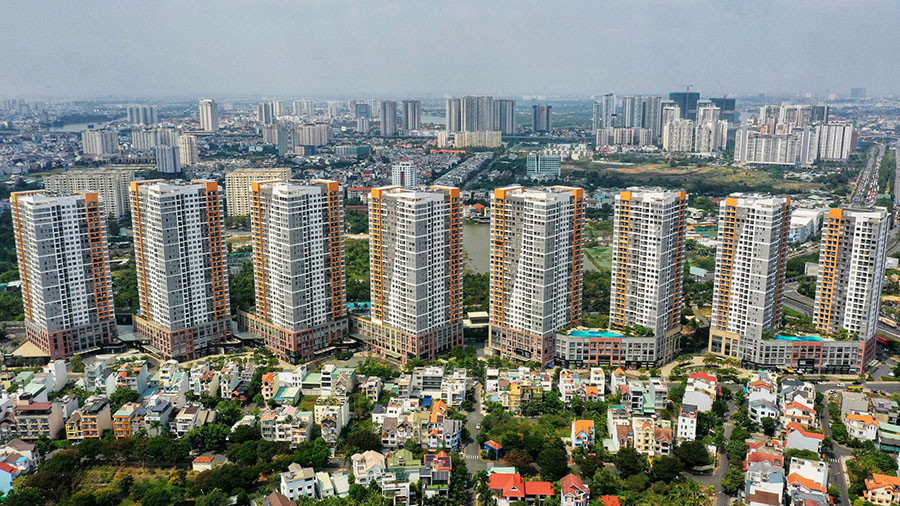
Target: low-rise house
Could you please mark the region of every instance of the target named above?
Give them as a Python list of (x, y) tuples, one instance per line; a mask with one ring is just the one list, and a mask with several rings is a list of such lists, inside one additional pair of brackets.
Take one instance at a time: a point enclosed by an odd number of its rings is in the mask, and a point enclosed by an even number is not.
[(532, 481), (527, 482), (518, 474), (495, 473), (490, 474), (489, 481), (489, 487), (495, 497), (498, 506), (510, 506), (513, 502), (522, 501), (539, 506), (548, 498), (554, 496), (554, 489), (552, 483), (548, 482)]
[(274, 397), (279, 388), (278, 375), (280, 373), (272, 372), (262, 374), (261, 381), (262, 381), (260, 391), (261, 394), (266, 401)]
[(656, 420), (649, 418), (636, 417), (632, 419), (633, 441), (634, 449), (640, 453), (650, 456), (663, 455), (671, 453), (673, 439), (672, 434), (671, 423), (667, 420)]
[[(127, 388), (142, 393), (148, 389), (148, 368), (147, 361), (143, 360), (123, 363), (117, 370), (115, 374), (115, 388)], [(112, 392), (106, 391), (107, 395), (112, 395)]]
[(335, 488), (329, 473), (322, 471), (324, 472), (316, 472), (317, 488), (319, 498), (322, 499), (336, 495), (335, 494)]
[(204, 409), (197, 406), (186, 406), (179, 411), (174, 420), (175, 426), (175, 433), (179, 438), (191, 430), (197, 428), (214, 423), (216, 418), (216, 411)]
[(303, 497), (314, 499), (318, 499), (319, 495), (317, 489), (318, 482), (315, 471), (311, 468), (304, 468), (297, 463), (293, 463), (288, 466), (288, 471), (281, 473), (280, 478), (280, 493), (290, 499), (296, 501)]
[(148, 436), (153, 437), (160, 435), (171, 433), (170, 425), (173, 420), (174, 406), (170, 401), (163, 399), (159, 399), (148, 405), (144, 417), (144, 427)]
[(372, 481), (380, 482), (386, 468), (385, 457), (381, 453), (371, 450), (360, 454), (354, 454), (351, 458), (351, 464), (356, 483), (366, 486)]
[(845, 423), (849, 436), (853, 439), (864, 441), (877, 441), (879, 424), (877, 420), (869, 414), (862, 414), (850, 413), (845, 420)]
[(436, 401), (433, 406), (431, 414), (429, 417), (426, 431), (422, 437), (422, 446), (427, 448), (432, 451), (442, 448), (450, 451), (454, 451), (461, 447), (462, 433), (463, 425), (462, 421), (451, 419), (447, 414), (448, 407), (441, 401)]
[(109, 401), (103, 396), (95, 396), (86, 398), (83, 406), (74, 413), (66, 424), (66, 438), (71, 440), (92, 439), (99, 439), (103, 435), (103, 431), (112, 429), (112, 416), (109, 409)]
[(576, 475), (571, 473), (560, 479), (560, 506), (587, 506), (590, 500), (590, 487), (586, 484)]
[(750, 419), (759, 424), (765, 418), (771, 418), (778, 421), (780, 413), (778, 407), (772, 402), (761, 398), (750, 401), (748, 413)]
[(862, 392), (853, 392), (844, 390), (846, 391), (841, 391), (841, 419), (846, 419), (849, 414), (854, 413), (869, 413), (871, 408), (868, 395)]
[(13, 489), (13, 479), (17, 477), (22, 472), (17, 468), (12, 466), (4, 462), (0, 462), (0, 491), (4, 494), (9, 494)]
[(799, 449), (812, 451), (817, 454), (821, 454), (821, 448), (824, 441), (824, 434), (807, 431), (802, 425), (796, 422), (791, 422), (786, 426), (785, 441), (785, 448), (790, 449)]
[(210, 455), (202, 455), (194, 458), (192, 462), (192, 471), (201, 472), (211, 470), (220, 465), (224, 460), (223, 458)]
[(414, 426), (407, 417), (399, 418), (395, 417), (384, 418), (382, 426), (381, 433), (382, 443), (384, 447), (389, 449), (402, 447), (407, 440), (411, 439), (418, 440), (418, 435), (415, 430)]
[(717, 377), (703, 372), (697, 372), (689, 376), (682, 401), (683, 404), (689, 404), (697, 407), (697, 411), (703, 412), (707, 412), (712, 409), (712, 405), (716, 398), (718, 390)]
[(591, 448), (595, 443), (595, 429), (593, 420), (587, 419), (589, 420), (573, 420), (571, 428), (571, 444), (573, 448)]
[(376, 403), (380, 397), (384, 385), (382, 379), (375, 376), (373, 376), (368, 378), (368, 379), (363, 386), (364, 392), (368, 400), (373, 403)]
[(441, 496), (445, 496), (449, 494), (449, 487), (452, 470), (452, 459), (447, 453), (442, 451), (436, 454), (425, 454), (424, 461), (419, 473), (420, 480), (426, 497)]
[(299, 443), (310, 441), (313, 423), (313, 412), (301, 411), (292, 406), (282, 406), (275, 409), (268, 409), (261, 412), (259, 422), (261, 437), (265, 440), (283, 442), (287, 442), (296, 447)]
[(671, 427), (656, 427), (654, 439), (654, 455), (658, 456), (661, 455), (671, 455), (674, 445), (673, 431), (672, 431)]
[(871, 405), (871, 414), (882, 423), (897, 424), (900, 419), (900, 413), (898, 413), (898, 406), (897, 402), (889, 398), (881, 397), (871, 397), (870, 401)]
[(900, 502), (900, 478), (876, 473), (871, 478), (865, 480), (866, 489), (863, 493), (863, 498), (873, 504), (880, 506), (886, 506)]
[(698, 419), (698, 410), (696, 406), (682, 403), (677, 422), (677, 439), (679, 442), (696, 440), (697, 423)]
[(118, 439), (131, 437), (137, 433), (141, 425), (142, 420), (139, 419), (139, 414), (142, 406), (138, 403), (126, 403), (112, 415), (112, 425), (114, 436)]
[(786, 426), (790, 423), (795, 422), (805, 426), (813, 428), (817, 426), (817, 413), (815, 409), (810, 406), (797, 402), (792, 402), (785, 405), (781, 419), (781, 423)]
[(259, 502), (260, 506), (297, 506), (296, 502), (291, 500), (287, 497), (279, 492), (274, 491)]
[(10, 441), (0, 448), (0, 460), (20, 470), (21, 473), (28, 473), (37, 469), (42, 461), (41, 456), (35, 445), (18, 438), (15, 438)]
[(653, 399), (655, 410), (662, 410), (666, 408), (668, 403), (668, 386), (665, 380), (660, 377), (650, 377), (648, 384), (648, 392)]
[(747, 506), (781, 506), (781, 499), (779, 494), (762, 490), (757, 490), (752, 493), (747, 495), (746, 500)]
[(620, 386), (625, 384), (627, 380), (627, 377), (624, 370), (620, 367), (618, 367), (610, 374), (610, 391), (614, 393), (618, 391)]
[(878, 440), (877, 447), (883, 451), (894, 452), (900, 452), (900, 425), (879, 421), (878, 436)]
[(819, 497), (825, 500), (827, 505), (828, 466), (827, 462), (808, 459), (800, 459), (795, 457), (791, 459), (790, 468), (790, 473), (787, 478), (787, 484), (789, 496), (793, 499), (796, 495), (800, 494), (804, 496)]

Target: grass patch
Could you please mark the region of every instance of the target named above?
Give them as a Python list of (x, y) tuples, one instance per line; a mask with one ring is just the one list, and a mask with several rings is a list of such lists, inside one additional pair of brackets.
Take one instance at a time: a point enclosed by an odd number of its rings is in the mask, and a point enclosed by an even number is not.
[(586, 249), (587, 256), (594, 265), (596, 267), (600, 270), (607, 271), (611, 271), (611, 261), (612, 251), (611, 247), (591, 247)]

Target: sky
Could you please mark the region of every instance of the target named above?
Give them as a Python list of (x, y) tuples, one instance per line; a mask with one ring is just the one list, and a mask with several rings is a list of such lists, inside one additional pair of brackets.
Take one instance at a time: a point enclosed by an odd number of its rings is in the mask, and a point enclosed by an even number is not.
[(647, 0), (605, 1), (525, 0), (361, 1), (171, 0), (135, 1), (12, 0), (4, 2), (0, 24), (0, 97), (131, 97), (258, 96), (287, 97), (414, 96), (487, 93), (499, 95), (545, 94), (659, 93), (684, 89), (688, 83), (703, 94), (797, 93), (801, 91), (849, 93), (849, 87), (866, 87), (870, 94), (899, 93), (900, 3), (894, 0), (850, 1), (812, 0)]

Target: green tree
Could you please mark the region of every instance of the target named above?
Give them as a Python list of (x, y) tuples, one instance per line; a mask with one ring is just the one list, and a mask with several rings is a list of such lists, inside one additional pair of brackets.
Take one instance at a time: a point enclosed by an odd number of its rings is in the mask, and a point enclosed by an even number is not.
[(228, 497), (222, 490), (215, 488), (210, 492), (198, 498), (195, 503), (195, 506), (225, 506), (228, 502)]
[(254, 270), (252, 261), (249, 260), (243, 263), (238, 273), (229, 277), (229, 288), (231, 307), (233, 311), (249, 311), (255, 304), (254, 277)]
[(230, 427), (240, 419), (243, 415), (240, 403), (236, 401), (220, 401), (215, 408), (219, 422)]
[(649, 476), (652, 481), (670, 482), (679, 477), (682, 470), (682, 462), (677, 458), (669, 455), (665, 455), (656, 459), (653, 463)]
[(118, 410), (121, 406), (127, 403), (136, 402), (140, 399), (140, 394), (135, 390), (125, 387), (118, 387), (109, 397), (109, 401), (111, 405), (111, 410), (114, 411)]
[(723, 491), (731, 496), (736, 495), (743, 486), (744, 482), (744, 473), (739, 465), (731, 465), (722, 480), (721, 485)]
[(622, 448), (617, 452), (615, 460), (616, 468), (622, 478), (626, 478), (633, 475), (641, 473), (647, 470), (647, 462), (645, 456), (641, 454), (632, 448)]
[(698, 440), (683, 442), (675, 448), (674, 454), (682, 463), (685, 469), (689, 470), (695, 467), (700, 467), (708, 465), (710, 461), (709, 454), (704, 443)]
[(83, 358), (80, 354), (76, 354), (71, 357), (70, 362), (72, 372), (77, 373), (84, 373), (85, 367), (83, 362)]
[(775, 419), (770, 417), (765, 417), (761, 420), (761, 424), (764, 432), (767, 436), (774, 436), (777, 427), (777, 423)]
[(553, 482), (557, 481), (568, 473), (568, 458), (565, 450), (551, 447), (543, 450), (538, 454), (537, 462), (540, 468), (542, 478)]
[(592, 494), (601, 495), (617, 495), (622, 487), (622, 481), (620, 477), (610, 470), (604, 467), (600, 467), (594, 474), (590, 482), (590, 486)]

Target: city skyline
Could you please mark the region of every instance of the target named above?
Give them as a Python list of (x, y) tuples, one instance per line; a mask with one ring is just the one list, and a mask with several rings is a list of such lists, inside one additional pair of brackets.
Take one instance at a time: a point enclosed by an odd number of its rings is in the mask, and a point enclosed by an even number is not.
[[(733, 2), (603, 3), (576, 2), (555, 4), (500, 2), (487, 6), (466, 2), (440, 7), (403, 1), (378, 4), (377, 8), (351, 3), (306, 4), (276, 3), (248, 8), (243, 4), (217, 4), (217, 8), (168, 2), (126, 8), (99, 1), (94, 9), (63, 3), (18, 6), (0, 40), (7, 49), (0, 58), (0, 65), (16, 70), (0, 82), (0, 94), (8, 96), (72, 97), (133, 96), (206, 96), (244, 94), (335, 96), (383, 94), (401, 95), (487, 93), (498, 95), (569, 93), (603, 94), (608, 90), (626, 90), (642, 94), (682, 88), (689, 82), (700, 93), (737, 95), (760, 92), (795, 92), (814, 82), (822, 91), (843, 92), (860, 85), (875, 93), (892, 93), (900, 72), (882, 64), (900, 41), (891, 24), (900, 6), (884, 1), (869, 2), (866, 9), (843, 9), (843, 2), (759, 2), (751, 5)], [(169, 19), (163, 33), (129, 22), (143, 15)], [(868, 41), (866, 51), (858, 51), (850, 42), (856, 35)], [(380, 26), (392, 27), (383, 37), (369, 38), (368, 33)], [(758, 42), (772, 32), (780, 34), (777, 45)], [(455, 41), (453, 51), (432, 43), (434, 39)], [(95, 65), (82, 65), (84, 55), (94, 50)], [(293, 19), (308, 19), (304, 30), (294, 30)], [(595, 31), (590, 19), (613, 20)], [(702, 48), (707, 56), (697, 60), (685, 56)], [(629, 46), (629, 51), (608, 51), (619, 43)], [(544, 71), (545, 61), (554, 61), (553, 72)], [(416, 67), (396, 72), (410, 62)], [(343, 60), (353, 65), (331, 65)], [(38, 38), (41, 44), (23, 43)]]

